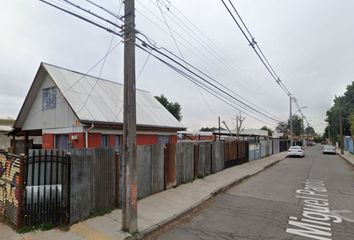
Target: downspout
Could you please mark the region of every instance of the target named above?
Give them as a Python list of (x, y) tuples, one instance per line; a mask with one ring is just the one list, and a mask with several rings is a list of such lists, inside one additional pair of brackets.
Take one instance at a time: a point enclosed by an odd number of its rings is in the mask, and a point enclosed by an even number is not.
[(90, 131), (94, 128), (94, 124), (92, 123), (90, 128), (88, 128), (85, 132), (85, 148), (88, 148), (88, 135), (89, 131)]

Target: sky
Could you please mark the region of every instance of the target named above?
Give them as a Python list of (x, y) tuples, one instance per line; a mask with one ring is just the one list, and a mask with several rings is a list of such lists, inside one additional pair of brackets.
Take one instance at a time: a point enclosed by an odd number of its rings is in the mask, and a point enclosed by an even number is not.
[[(334, 96), (343, 94), (347, 85), (351, 84), (354, 79), (354, 31), (352, 31), (354, 24), (354, 1), (350, 0), (335, 1), (329, 0), (232, 0), (235, 6), (264, 53), (284, 84), (297, 99), (301, 107), (305, 106), (303, 113), (318, 133), (324, 132), (326, 111), (332, 106)], [(123, 82), (123, 44), (120, 38), (46, 5), (38, 0), (2, 0), (0, 14), (0, 115), (16, 118), (41, 62), (45, 62), (121, 83)], [(242, 101), (247, 101), (282, 120), (289, 119), (289, 98), (275, 82), (255, 54), (219, 0), (136, 0), (136, 29), (143, 33), (155, 42), (157, 46), (164, 47), (184, 59), (223, 84), (242, 97)], [(137, 48), (136, 53), (136, 63), (137, 87), (148, 91), (155, 95), (163, 94), (171, 101), (181, 103), (183, 116), (182, 124), (190, 130), (197, 130), (203, 127), (217, 126), (218, 115), (231, 128), (235, 128), (235, 117), (239, 112), (198, 87), (152, 57)], [(249, 128), (259, 128), (265, 125), (274, 129), (277, 123), (262, 118), (254, 119), (252, 112), (244, 112), (245, 120), (242, 127)], [(92, 0), (118, 14), (123, 16), (123, 7), (121, 0)], [(120, 24), (118, 20), (89, 4), (84, 0), (70, 0), (76, 3)], [(114, 46), (114, 50), (107, 56), (106, 60), (89, 71)], [(48, 0), (66, 7), (61, 0)]]

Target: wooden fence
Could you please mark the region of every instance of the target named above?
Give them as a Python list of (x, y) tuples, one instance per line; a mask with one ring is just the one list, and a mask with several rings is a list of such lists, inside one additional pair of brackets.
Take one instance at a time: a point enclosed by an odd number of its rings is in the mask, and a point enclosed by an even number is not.
[(95, 213), (100, 213), (115, 208), (117, 204), (118, 180), (117, 175), (119, 166), (118, 157), (114, 149), (108, 148), (99, 148), (95, 149), (73, 149), (70, 151), (71, 155), (71, 173), (70, 184), (71, 188), (70, 199), (70, 224), (84, 219)]

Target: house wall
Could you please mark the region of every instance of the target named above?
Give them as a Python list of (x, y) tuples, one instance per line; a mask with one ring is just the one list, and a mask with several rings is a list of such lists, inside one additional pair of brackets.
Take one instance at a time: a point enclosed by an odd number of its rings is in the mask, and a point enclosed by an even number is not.
[(30, 110), (25, 120), (23, 125), (22, 130), (27, 130), (44, 129), (42, 130), (50, 129), (63, 128), (68, 127), (77, 126), (77, 119), (75, 115), (61, 93), (57, 87), (56, 94), (56, 108), (43, 111), (42, 108), (42, 89), (50, 87), (55, 87), (55, 83), (47, 73), (41, 86), (38, 91), (34, 101)]
[[(85, 133), (83, 132), (81, 133), (67, 133), (68, 137), (68, 141), (72, 142), (72, 148), (85, 148)], [(137, 134), (137, 145), (141, 145), (156, 144), (158, 143), (158, 135), (154, 134)], [(98, 132), (88, 132), (88, 148), (97, 148), (101, 147), (101, 138), (102, 134)], [(42, 136), (43, 145), (42, 146), (43, 149), (55, 149), (55, 134), (49, 133), (44, 133)], [(116, 135), (120, 135), (122, 137), (122, 135), (113, 133), (109, 134), (109, 147), (115, 147), (115, 140)], [(177, 135), (164, 135), (168, 137), (169, 143), (177, 143)], [(77, 139), (73, 140), (71, 136), (76, 136)], [(121, 140), (122, 143), (122, 138)]]

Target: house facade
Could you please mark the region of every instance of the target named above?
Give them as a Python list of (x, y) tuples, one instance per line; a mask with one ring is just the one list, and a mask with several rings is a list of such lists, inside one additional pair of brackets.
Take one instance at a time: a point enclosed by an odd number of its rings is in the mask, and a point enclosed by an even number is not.
[[(41, 63), (34, 80), (29, 91), (14, 125), (14, 135), (23, 136), (28, 139), (29, 136), (42, 136), (42, 149), (51, 149), (86, 148), (109, 147), (121, 145), (123, 132), (123, 85), (49, 64)], [(186, 129), (163, 106), (147, 91), (136, 89), (137, 117), (137, 145), (164, 143), (175, 143), (177, 139), (177, 131)]]

